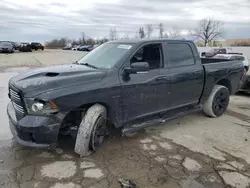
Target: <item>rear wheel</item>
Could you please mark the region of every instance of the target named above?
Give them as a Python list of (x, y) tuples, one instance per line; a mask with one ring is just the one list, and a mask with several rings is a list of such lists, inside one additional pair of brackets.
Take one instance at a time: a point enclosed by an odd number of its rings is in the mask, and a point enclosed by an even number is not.
[(207, 101), (204, 103), (203, 108), (203, 112), (207, 115), (211, 117), (218, 117), (222, 115), (227, 109), (229, 102), (230, 98), (230, 94), (228, 89), (224, 86), (220, 85), (215, 85)]
[(88, 156), (92, 154), (94, 152), (98, 150), (98, 149), (104, 142), (105, 137), (107, 132), (106, 121), (107, 112), (105, 107), (99, 104), (94, 105), (88, 109), (85, 115), (82, 120), (78, 130), (75, 146), (75, 152), (81, 156)]

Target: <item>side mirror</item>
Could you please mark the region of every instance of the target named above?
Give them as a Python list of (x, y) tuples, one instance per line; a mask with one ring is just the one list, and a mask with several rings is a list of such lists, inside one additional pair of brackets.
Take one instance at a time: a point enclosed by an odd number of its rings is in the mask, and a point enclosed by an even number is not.
[(149, 64), (146, 62), (135, 62), (137, 63), (133, 63), (132, 62), (131, 67), (126, 67), (124, 71), (126, 72), (124, 73), (130, 74), (145, 73), (147, 73), (148, 72), (150, 68), (149, 69)]

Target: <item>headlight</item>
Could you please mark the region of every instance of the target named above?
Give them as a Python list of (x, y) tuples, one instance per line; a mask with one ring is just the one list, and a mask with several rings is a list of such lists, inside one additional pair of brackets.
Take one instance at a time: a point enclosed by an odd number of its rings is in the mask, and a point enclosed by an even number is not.
[(36, 103), (32, 104), (31, 108), (33, 112), (37, 112), (42, 110), (44, 108), (44, 104), (39, 102), (34, 102)]
[(56, 104), (52, 101), (46, 101), (34, 99), (28, 98), (26, 98), (25, 101), (26, 107), (28, 111), (29, 114), (39, 114), (43, 115), (44, 114), (48, 114), (55, 113), (59, 111), (59, 109)]

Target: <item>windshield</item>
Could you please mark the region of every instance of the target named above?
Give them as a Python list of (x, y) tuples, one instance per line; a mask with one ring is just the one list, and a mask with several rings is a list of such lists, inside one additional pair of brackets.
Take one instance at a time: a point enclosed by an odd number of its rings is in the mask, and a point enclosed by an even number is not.
[(0, 42), (0, 45), (5, 46), (11, 46), (11, 43), (7, 42)]
[(111, 68), (121, 59), (126, 55), (129, 51), (133, 45), (134, 44), (126, 44), (110, 43), (106, 43), (99, 46), (92, 51), (90, 52), (78, 61), (79, 64), (88, 64), (93, 66), (97, 68), (102, 68), (107, 69)]

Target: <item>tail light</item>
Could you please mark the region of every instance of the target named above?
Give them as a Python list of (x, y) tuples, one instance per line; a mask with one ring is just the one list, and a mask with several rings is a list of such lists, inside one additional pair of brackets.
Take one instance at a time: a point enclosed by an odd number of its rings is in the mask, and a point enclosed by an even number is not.
[(244, 70), (241, 77), (241, 80), (244, 80), (246, 73), (247, 72), (245, 68), (244, 69)]

